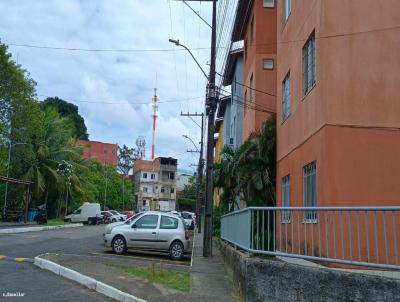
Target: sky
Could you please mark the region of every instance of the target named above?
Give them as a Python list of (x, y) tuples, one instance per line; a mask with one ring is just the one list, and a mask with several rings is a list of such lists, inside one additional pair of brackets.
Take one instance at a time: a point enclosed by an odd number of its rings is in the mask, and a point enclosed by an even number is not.
[[(169, 38), (177, 39), (190, 48), (207, 74), (209, 69), (211, 29), (181, 2), (162, 0), (0, 0), (0, 38), (1, 42), (7, 44), (14, 60), (27, 70), (37, 83), (37, 95), (40, 100), (56, 96), (77, 105), (88, 129), (89, 139), (133, 147), (138, 136), (146, 137), (146, 158), (151, 157), (152, 99), (154, 86), (158, 88), (159, 104), (159, 115), (156, 134), (156, 156), (172, 156), (178, 158), (179, 168), (194, 172), (195, 167), (189, 166), (198, 162), (198, 154), (185, 152), (195, 147), (183, 135), (189, 135), (196, 143), (200, 141), (200, 128), (189, 118), (180, 116), (181, 112), (203, 112), (204, 108), (206, 79), (189, 55), (185, 52), (168, 42)], [(110, 50), (175, 50), (171, 51), (73, 51), (23, 47), (18, 45), (48, 46), (53, 47)], [(190, 2), (190, 5), (211, 23), (211, 4)]]

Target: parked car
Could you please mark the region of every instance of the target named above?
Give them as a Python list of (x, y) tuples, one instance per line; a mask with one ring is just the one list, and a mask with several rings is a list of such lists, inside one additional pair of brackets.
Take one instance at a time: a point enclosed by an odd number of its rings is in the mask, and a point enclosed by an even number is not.
[(101, 214), (100, 204), (98, 203), (90, 203), (86, 202), (71, 214), (65, 216), (64, 221), (67, 222), (79, 222), (91, 224), (96, 224), (102, 219)]
[(119, 217), (116, 219), (119, 219), (121, 221), (125, 221), (127, 219), (127, 215), (121, 213), (115, 210), (109, 210), (109, 212), (111, 212), (115, 217)]
[(165, 251), (169, 252), (171, 259), (178, 260), (183, 257), (184, 252), (188, 250), (190, 245), (189, 237), (189, 233), (185, 226), (184, 220), (173, 214), (154, 211), (146, 211), (133, 219), (122, 224), (108, 228), (106, 226), (106, 231), (104, 235), (104, 243), (107, 247), (111, 247), (114, 253), (119, 254), (123, 254), (130, 248), (134, 249), (149, 250)]
[(105, 227), (105, 233), (110, 233), (111, 229), (117, 226), (124, 224), (130, 225), (136, 219), (144, 213), (145, 212), (140, 212), (134, 215), (130, 218), (125, 221), (121, 222), (123, 221), (114, 222), (109, 224)]
[(112, 210), (108, 211), (102, 211), (101, 214), (103, 217), (103, 222), (107, 224), (108, 223), (112, 223), (120, 221), (124, 221), (126, 216), (122, 216), (119, 214), (117, 215), (112, 212)]
[(194, 213), (189, 212), (185, 211), (181, 213), (181, 215), (185, 222), (188, 228), (188, 229), (193, 230), (195, 226), (195, 220)]
[(127, 219), (129, 219), (135, 215), (134, 211), (123, 211), (120, 213), (126, 215)]

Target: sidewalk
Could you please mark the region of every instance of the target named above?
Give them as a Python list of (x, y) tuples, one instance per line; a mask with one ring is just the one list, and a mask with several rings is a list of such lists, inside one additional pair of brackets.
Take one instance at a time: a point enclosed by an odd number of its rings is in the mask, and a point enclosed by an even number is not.
[(189, 301), (198, 302), (211, 301), (219, 302), (240, 301), (233, 294), (233, 287), (225, 272), (219, 251), (215, 244), (213, 250), (214, 256), (211, 258), (202, 258), (202, 246), (203, 236), (196, 234), (195, 239), (195, 247), (193, 253), (193, 266), (188, 265), (184, 265), (179, 262), (170, 261), (166, 258), (163, 266), (166, 271), (185, 271), (191, 273), (191, 291), (186, 294), (176, 290), (138, 278), (118, 270), (113, 266), (117, 265), (141, 267), (149, 267), (150, 263), (147, 259), (134, 259), (128, 256), (116, 256), (112, 254), (103, 256), (93, 256), (50, 254), (43, 255), (42, 258), (49, 260), (116, 288), (127, 293), (150, 302), (178, 302)]

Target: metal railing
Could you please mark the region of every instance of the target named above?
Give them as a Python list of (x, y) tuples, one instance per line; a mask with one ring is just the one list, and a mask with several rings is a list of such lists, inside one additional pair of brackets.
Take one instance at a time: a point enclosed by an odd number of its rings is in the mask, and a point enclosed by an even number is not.
[(326, 263), (335, 263), (389, 269), (400, 270), (399, 260), (400, 224), (400, 206), (392, 207), (271, 207), (251, 207), (221, 216), (221, 238), (250, 253), (299, 258)]

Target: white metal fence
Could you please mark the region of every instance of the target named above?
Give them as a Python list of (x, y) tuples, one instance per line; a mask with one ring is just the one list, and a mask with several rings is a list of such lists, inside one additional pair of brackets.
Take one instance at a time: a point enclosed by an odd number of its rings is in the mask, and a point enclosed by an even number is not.
[(224, 215), (221, 219), (221, 238), (240, 248), (252, 253), (300, 258), (327, 263), (334, 263), (400, 270), (399, 260), (400, 224), (400, 207), (263, 207), (251, 207)]

